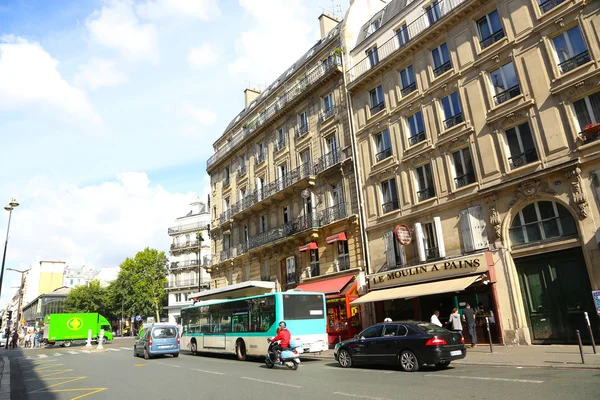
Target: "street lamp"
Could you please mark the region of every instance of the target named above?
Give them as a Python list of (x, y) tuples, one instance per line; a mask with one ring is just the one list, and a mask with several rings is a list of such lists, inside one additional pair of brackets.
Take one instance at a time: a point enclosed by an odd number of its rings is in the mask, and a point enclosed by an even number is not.
[(6, 255), (8, 239), (9, 235), (10, 225), (12, 215), (12, 211), (20, 205), (14, 198), (3, 208), (9, 212), (9, 217), (7, 230), (5, 243), (3, 255), (2, 264), (0, 275), (0, 294), (1, 296), (1, 291), (3, 280), (4, 271)]
[(198, 269), (198, 277), (199, 281), (198, 286), (198, 291), (201, 291), (202, 283), (202, 277), (201, 256), (201, 242), (205, 241), (204, 240), (202, 236), (201, 232), (196, 232), (196, 237), (198, 245), (198, 253), (197, 257)]
[[(22, 301), (23, 294), (24, 278), (24, 274), (28, 272), (31, 268), (26, 270), (18, 270), (10, 268), (7, 268), (7, 271), (12, 271), (17, 272), (21, 274), (21, 283), (19, 289), (19, 299), (17, 311), (17, 315), (15, 321), (15, 329), (18, 330), (20, 318), (21, 305)], [(5, 348), (8, 348), (8, 338), (7, 340), (7, 344)]]

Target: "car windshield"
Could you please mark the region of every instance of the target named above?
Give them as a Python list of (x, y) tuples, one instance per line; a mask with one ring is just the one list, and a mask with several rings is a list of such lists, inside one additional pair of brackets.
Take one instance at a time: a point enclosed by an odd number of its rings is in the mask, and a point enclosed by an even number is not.
[(428, 323), (421, 323), (416, 325), (418, 328), (426, 333), (433, 334), (439, 333), (443, 333), (447, 332), (447, 330), (434, 324)]

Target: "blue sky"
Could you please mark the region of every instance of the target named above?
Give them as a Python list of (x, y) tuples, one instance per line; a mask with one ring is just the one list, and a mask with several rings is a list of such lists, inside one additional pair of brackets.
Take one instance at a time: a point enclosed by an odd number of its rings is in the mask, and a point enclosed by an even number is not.
[[(212, 154), (212, 143), (243, 106), (243, 89), (262, 86), (274, 79), (318, 40), (320, 6), (331, 7), (330, 0), (0, 0), (0, 137), (1, 141), (0, 202), (8, 202), (13, 196), (23, 203), (14, 213), (6, 267), (24, 268), (42, 259), (61, 259), (73, 265), (114, 265), (147, 245), (167, 249), (166, 229), (176, 217), (186, 213), (188, 204), (195, 194), (207, 195), (206, 159)], [(5, 277), (0, 305), (6, 299), (8, 288), (18, 282), (19, 277), (9, 272)], [(0, 215), (0, 234), (5, 235), (7, 212)]]

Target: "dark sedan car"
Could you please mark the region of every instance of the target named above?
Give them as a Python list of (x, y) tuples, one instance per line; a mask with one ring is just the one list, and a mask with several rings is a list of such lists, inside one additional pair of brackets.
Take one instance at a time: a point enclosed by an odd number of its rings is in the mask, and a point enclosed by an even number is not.
[(434, 365), (439, 368), (446, 368), (451, 361), (464, 358), (466, 354), (464, 339), (460, 334), (451, 332), (428, 322), (407, 321), (376, 324), (364, 330), (352, 339), (337, 344), (334, 351), (335, 358), (342, 367), (347, 368), (357, 364), (379, 364), (383, 363), (398, 365), (405, 371), (413, 372), (418, 370), (421, 365)]

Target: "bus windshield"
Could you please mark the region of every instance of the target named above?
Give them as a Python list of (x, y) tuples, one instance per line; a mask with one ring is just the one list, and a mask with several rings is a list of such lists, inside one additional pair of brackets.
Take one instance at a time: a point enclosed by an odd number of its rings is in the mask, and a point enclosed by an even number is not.
[(283, 295), (283, 306), (284, 320), (295, 320), (318, 319), (322, 319), (324, 316), (323, 295), (300, 295), (296, 294), (292, 296), (288, 295)]

